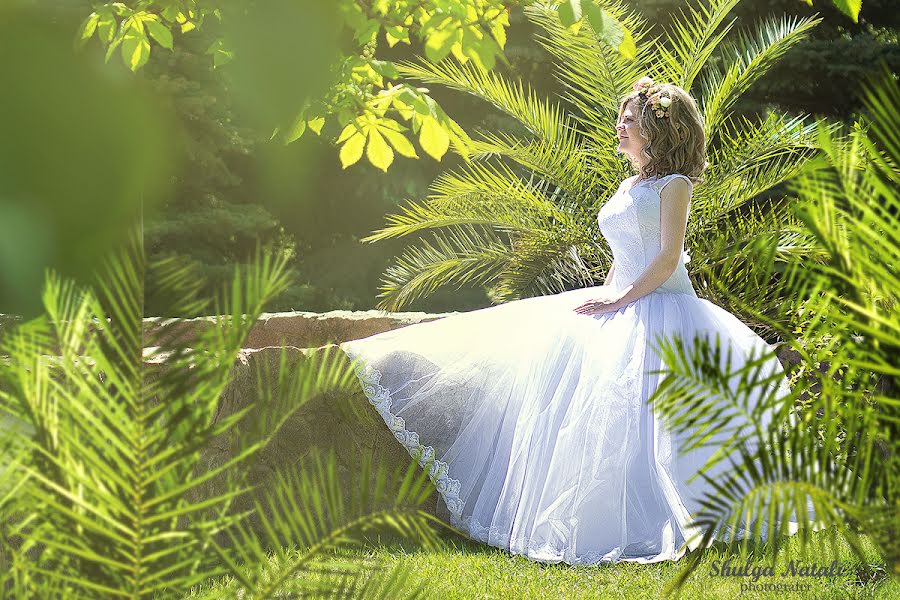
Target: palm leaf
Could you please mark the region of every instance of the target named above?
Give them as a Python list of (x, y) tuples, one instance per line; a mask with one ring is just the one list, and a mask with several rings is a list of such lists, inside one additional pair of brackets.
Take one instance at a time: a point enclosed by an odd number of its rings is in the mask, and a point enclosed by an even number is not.
[(526, 89), (521, 82), (507, 80), (499, 74), (482, 70), (471, 63), (461, 64), (448, 60), (435, 64), (420, 57), (420, 64), (404, 61), (397, 63), (398, 71), (403, 75), (427, 83), (438, 83), (453, 89), (473, 95), (491, 104), (500, 110), (516, 119), (532, 134), (546, 140), (555, 140), (564, 136), (573, 125), (558, 104), (538, 99), (530, 89)]
[(705, 119), (705, 129), (708, 139), (714, 136), (720, 124), (730, 117), (730, 110), (741, 94), (747, 91), (751, 85), (766, 73), (782, 56), (808, 36), (810, 31), (823, 20), (817, 17), (796, 18), (782, 17), (769, 19), (762, 23), (752, 36), (740, 31), (735, 40), (722, 50), (722, 62), (726, 67), (721, 71), (711, 65), (701, 75), (700, 87), (704, 101), (701, 109)]
[(395, 310), (431, 293), (439, 287), (450, 281), (459, 286), (485, 284), (495, 281), (504, 271), (509, 260), (510, 247), (496, 234), (486, 229), (448, 227), (432, 233), (433, 243), (427, 240), (420, 241), (417, 246), (409, 247), (388, 269), (383, 277), (378, 308), (385, 310)]
[[(429, 469), (420, 470), (417, 462), (411, 462), (402, 472), (399, 468), (389, 475), (383, 464), (374, 472), (370, 455), (364, 456), (357, 474), (358, 482), (350, 482), (350, 497), (344, 497), (333, 450), (324, 455), (316, 450), (289, 472), (278, 474), (257, 502), (255, 513), (261, 524), (251, 530), (241, 522), (229, 530), (227, 547), (210, 540), (225, 560), (234, 565), (233, 569), (243, 590), (252, 597), (269, 598), (277, 591), (289, 589), (293, 592), (323, 594), (333, 590), (336, 582), (372, 575), (374, 565), (358, 560), (334, 561), (334, 557), (360, 543), (373, 534), (392, 531), (405, 538), (415, 540), (428, 550), (443, 546), (431, 525), (441, 523), (418, 507), (435, 491), (429, 480)], [(406, 567), (392, 574), (399, 579), (380, 593), (399, 593), (398, 585), (410, 577), (411, 571)], [(410, 593), (391, 597), (416, 597), (422, 590), (414, 590)], [(338, 588), (350, 592), (355, 588), (338, 583)]]
[[(12, 584), (34, 596), (65, 589), (66, 595), (145, 596), (182, 592), (210, 577), (230, 572), (205, 539), (239, 523), (246, 515), (231, 510), (234, 501), (250, 491), (240, 467), (273, 437), (290, 414), (320, 386), (347, 386), (347, 367), (328, 359), (281, 371), (297, 379), (279, 389), (284, 394), (251, 416), (249, 407), (221, 419), (216, 410), (244, 337), (268, 299), (285, 286), (285, 259), (264, 254), (238, 278), (222, 304), (231, 313), (217, 328), (180, 341), (173, 339), (148, 353), (152, 362), (165, 363), (148, 372), (142, 364), (142, 248), (132, 240), (133, 246), (110, 258), (94, 288), (82, 288), (51, 274), (44, 291), (47, 316), (23, 324), (3, 337), (3, 350), (10, 358), (4, 366), (0, 402), (3, 415), (28, 425), (17, 438), (28, 459), (4, 464), (25, 482), (14, 500), (0, 505), (5, 531), (24, 539), (13, 555)], [(234, 453), (223, 464), (198, 471), (203, 451), (215, 439), (235, 433), (238, 422), (243, 426)], [(39, 559), (19, 560), (25, 551), (38, 554)], [(210, 485), (224, 479), (232, 484), (216, 490)], [(173, 268), (170, 281), (181, 279)]]
[(487, 133), (482, 134), (482, 139), (473, 140), (471, 145), (472, 157), (476, 160), (484, 160), (495, 157), (507, 158), (533, 173), (545, 182), (556, 186), (569, 197), (583, 195), (590, 190), (593, 180), (593, 172), (589, 169), (590, 161), (574, 130), (571, 130), (561, 138), (549, 141), (539, 139), (532, 141), (520, 141), (504, 133), (495, 134)]
[[(584, 124), (585, 134), (592, 137), (607, 134), (597, 142), (612, 150), (615, 137), (611, 124), (616, 120), (618, 104), (633, 82), (645, 73), (642, 67), (654, 64), (657, 38), (648, 39), (646, 20), (619, 1), (607, 2), (595, 2), (631, 31), (637, 48), (635, 60), (627, 60), (622, 54), (599, 39), (586, 27), (574, 32), (560, 23), (557, 12), (544, 5), (537, 4), (526, 7), (526, 16), (547, 33), (537, 33), (537, 40), (554, 58), (555, 76), (565, 87), (564, 99), (577, 109), (574, 117)], [(603, 161), (603, 154), (597, 157)]]
[(673, 20), (672, 29), (663, 46), (659, 47), (659, 55), (665, 80), (674, 82), (686, 90), (691, 89), (693, 82), (718, 46), (730, 31), (735, 19), (722, 26), (726, 16), (740, 0), (700, 0), (685, 3), (687, 14), (679, 7), (679, 16)]
[(769, 112), (760, 122), (754, 123), (742, 117), (740, 123), (730, 123), (721, 129), (719, 147), (710, 150), (710, 166), (705, 173), (702, 193), (698, 190), (697, 198), (692, 201), (694, 225), (698, 227), (703, 227), (740, 207), (762, 193), (796, 176), (799, 172), (804, 162), (817, 151), (816, 124), (804, 124), (802, 117), (792, 117)]

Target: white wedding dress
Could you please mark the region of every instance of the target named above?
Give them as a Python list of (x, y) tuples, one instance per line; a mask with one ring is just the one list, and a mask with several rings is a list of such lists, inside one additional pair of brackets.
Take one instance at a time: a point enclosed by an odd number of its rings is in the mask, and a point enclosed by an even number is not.
[[(763, 340), (731, 313), (696, 295), (683, 263), (654, 291), (615, 312), (596, 315), (577, 314), (572, 309), (597, 295), (598, 286), (524, 299), (389, 331), (339, 345), (355, 363), (365, 394), (397, 438), (423, 467), (432, 459), (430, 475), (448, 509), (451, 524), (474, 539), (538, 561), (583, 564), (624, 561), (651, 562), (678, 558), (695, 545), (691, 517), (707, 484), (700, 478), (687, 482), (714, 452), (713, 448), (679, 453), (682, 437), (669, 433), (646, 402), (663, 375), (650, 373), (663, 367), (653, 348), (656, 336), (681, 335), (687, 345), (696, 334), (717, 334), (724, 349), (731, 347), (733, 369), (753, 354), (770, 353), (766, 367), (781, 374), (778, 390), (789, 391), (782, 366)], [(660, 189), (682, 174), (646, 180), (627, 190), (624, 183), (598, 213), (599, 228), (610, 244), (616, 266), (609, 285), (619, 290), (636, 280), (660, 250)]]

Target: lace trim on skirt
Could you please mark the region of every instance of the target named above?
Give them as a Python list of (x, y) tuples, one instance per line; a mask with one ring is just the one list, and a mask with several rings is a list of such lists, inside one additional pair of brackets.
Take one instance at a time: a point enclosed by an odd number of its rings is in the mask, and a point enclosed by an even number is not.
[[(486, 527), (470, 516), (462, 517), (464, 502), (460, 497), (460, 481), (449, 476), (447, 463), (436, 458), (433, 447), (420, 444), (418, 433), (406, 429), (404, 419), (391, 412), (392, 400), (390, 390), (381, 385), (382, 372), (357, 357), (354, 369), (368, 400), (376, 409), (395, 436), (411, 455), (428, 473), (429, 477), (444, 500), (450, 513), (452, 526), (468, 533), (472, 539), (518, 554), (522, 554), (530, 559), (547, 562), (564, 562), (574, 565), (591, 565), (632, 560), (647, 562), (646, 556), (625, 557), (619, 548), (606, 552), (591, 552), (576, 556), (569, 548), (550, 543), (541, 543), (525, 539), (513, 540), (509, 534), (494, 526)], [(680, 558), (686, 549), (682, 546), (674, 556), (658, 556), (656, 560)]]
[(421, 444), (417, 433), (406, 429), (404, 419), (391, 412), (392, 398), (389, 390), (379, 384), (383, 373), (360, 359), (355, 359), (359, 362), (353, 368), (362, 385), (365, 395), (381, 416), (397, 440), (401, 442), (408, 452), (422, 467), (428, 471), (429, 477), (443, 497), (453, 519), (458, 519), (462, 513), (463, 503), (460, 497), (460, 481), (449, 477), (447, 463), (436, 458), (433, 447)]

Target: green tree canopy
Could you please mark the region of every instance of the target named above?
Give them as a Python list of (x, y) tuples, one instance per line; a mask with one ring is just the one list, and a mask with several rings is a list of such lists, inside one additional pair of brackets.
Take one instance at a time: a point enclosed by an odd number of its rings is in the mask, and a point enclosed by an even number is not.
[[(250, 111), (282, 141), (288, 144), (310, 131), (320, 135), (327, 121), (335, 122), (342, 165), (346, 168), (365, 157), (375, 166), (386, 171), (397, 155), (419, 158), (413, 140), (423, 152), (439, 161), (452, 145), (461, 155), (467, 155), (470, 141), (464, 130), (434, 100), (427, 89), (403, 82), (394, 63), (379, 57), (379, 47), (417, 43), (430, 61), (438, 62), (451, 55), (457, 60), (490, 71), (503, 56), (511, 7), (534, 4), (536, 0), (343, 0), (325, 3), (314, 0), (221, 3), (201, 0), (140, 0), (132, 2), (97, 3), (78, 29), (79, 44), (96, 39), (105, 47), (107, 61), (118, 51), (122, 61), (134, 72), (146, 65), (154, 46), (172, 50), (178, 38), (200, 28), (214, 30), (215, 38), (206, 50), (215, 66), (231, 65), (239, 81), (235, 93), (244, 94)], [(600, 39), (627, 55), (633, 55), (634, 45), (629, 31), (608, 11), (587, 0), (571, 0), (557, 5), (564, 22), (575, 29), (587, 20)]]

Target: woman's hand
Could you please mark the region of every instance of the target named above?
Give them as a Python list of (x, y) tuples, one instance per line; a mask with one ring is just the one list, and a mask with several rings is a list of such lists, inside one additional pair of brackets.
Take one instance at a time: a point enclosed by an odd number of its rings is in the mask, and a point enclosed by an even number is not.
[(596, 290), (594, 298), (586, 301), (574, 309), (575, 313), (587, 315), (600, 314), (610, 312), (614, 312), (622, 307), (620, 300), (627, 292), (629, 288), (621, 290), (604, 289), (602, 286)]

